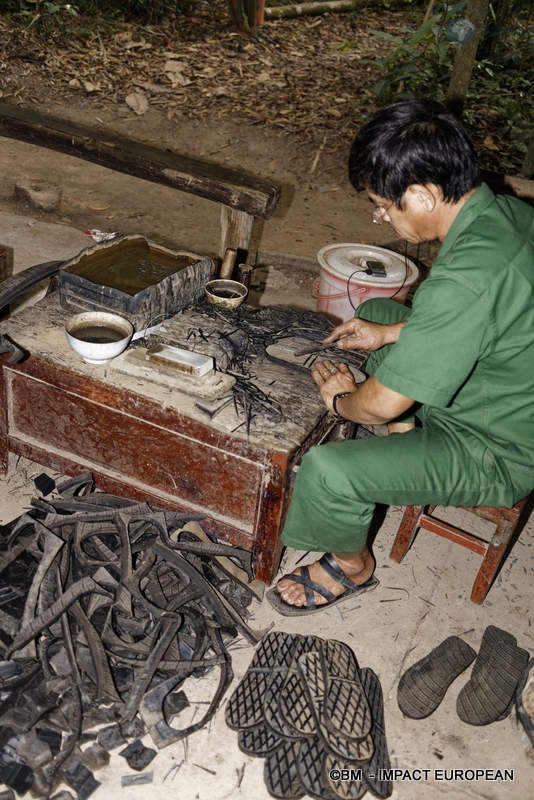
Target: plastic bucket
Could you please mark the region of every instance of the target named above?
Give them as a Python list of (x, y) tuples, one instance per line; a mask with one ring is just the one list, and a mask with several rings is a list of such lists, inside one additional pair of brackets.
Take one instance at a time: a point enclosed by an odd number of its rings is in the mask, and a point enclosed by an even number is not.
[[(366, 300), (375, 297), (391, 298), (400, 303), (405, 303), (409, 290), (419, 278), (419, 270), (411, 260), (399, 254), (380, 247), (345, 243), (338, 245), (330, 245), (320, 250), (317, 256), (321, 268), (319, 277), (312, 284), (312, 294), (317, 303), (317, 309), (337, 321), (344, 321), (353, 317), (355, 309)], [(363, 269), (368, 261), (379, 261), (387, 273), (384, 278), (365, 274)]]

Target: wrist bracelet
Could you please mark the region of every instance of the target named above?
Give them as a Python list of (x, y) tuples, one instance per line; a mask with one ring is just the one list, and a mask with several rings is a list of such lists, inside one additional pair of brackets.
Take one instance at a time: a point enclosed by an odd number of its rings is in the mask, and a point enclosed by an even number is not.
[(337, 402), (341, 399), (345, 397), (349, 396), (354, 393), (351, 391), (348, 391), (335, 394), (332, 400), (332, 407), (335, 415), (342, 418), (342, 415), (338, 412), (337, 407)]

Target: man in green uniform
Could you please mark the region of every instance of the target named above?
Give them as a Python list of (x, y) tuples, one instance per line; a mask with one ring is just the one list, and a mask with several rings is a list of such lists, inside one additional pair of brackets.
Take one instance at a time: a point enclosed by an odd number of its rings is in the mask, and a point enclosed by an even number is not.
[(503, 505), (510, 506), (534, 488), (534, 210), (512, 197), (496, 197), (480, 179), (477, 160), (468, 137), (458, 121), (436, 102), (424, 100), (396, 103), (377, 112), (354, 138), (348, 170), (355, 189), (365, 188), (375, 207), (374, 220), (388, 222), (402, 238), (414, 243), (439, 239), (443, 244), (427, 278), (416, 291), (411, 310), (391, 300), (371, 299), (358, 308), (355, 318), (337, 326), (326, 340), (343, 349), (369, 349), (367, 371), (370, 377), (357, 389), (347, 365), (318, 361), (311, 372), (329, 411), (361, 424), (390, 424), (390, 436), (333, 443), (313, 448), (302, 460), (283, 534), (286, 546), (325, 553), (320, 560), (283, 577), (267, 596), (272, 605), (284, 615), (312, 613), (375, 586), (375, 562), (365, 540), (376, 504)]

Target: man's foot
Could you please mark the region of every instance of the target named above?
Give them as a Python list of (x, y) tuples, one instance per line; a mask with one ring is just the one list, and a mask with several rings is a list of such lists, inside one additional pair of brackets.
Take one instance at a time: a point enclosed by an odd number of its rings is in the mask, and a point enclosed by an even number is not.
[[(342, 573), (353, 584), (362, 585), (372, 577), (375, 567), (375, 560), (366, 547), (364, 550), (354, 554), (333, 555), (334, 559)], [(280, 580), (276, 586), (276, 590), (287, 605), (302, 607), (307, 605), (307, 601), (305, 588), (301, 583), (291, 580), (291, 575), (302, 575), (301, 569), (297, 568), (294, 572)], [(317, 584), (336, 598), (341, 596), (349, 590), (327, 570), (323, 566), (319, 560), (307, 566), (310, 581)], [(313, 597), (316, 606), (325, 605), (330, 601), (325, 597), (314, 590)]]

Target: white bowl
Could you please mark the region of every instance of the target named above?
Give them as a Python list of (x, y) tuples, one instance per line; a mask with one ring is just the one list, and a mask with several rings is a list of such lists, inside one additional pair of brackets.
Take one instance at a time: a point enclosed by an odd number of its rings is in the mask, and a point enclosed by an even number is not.
[(105, 364), (123, 352), (129, 343), (134, 331), (132, 324), (126, 319), (114, 313), (97, 311), (81, 313), (71, 317), (65, 322), (65, 331), (67, 340), (70, 345), (82, 358), (86, 362), (92, 364)]

